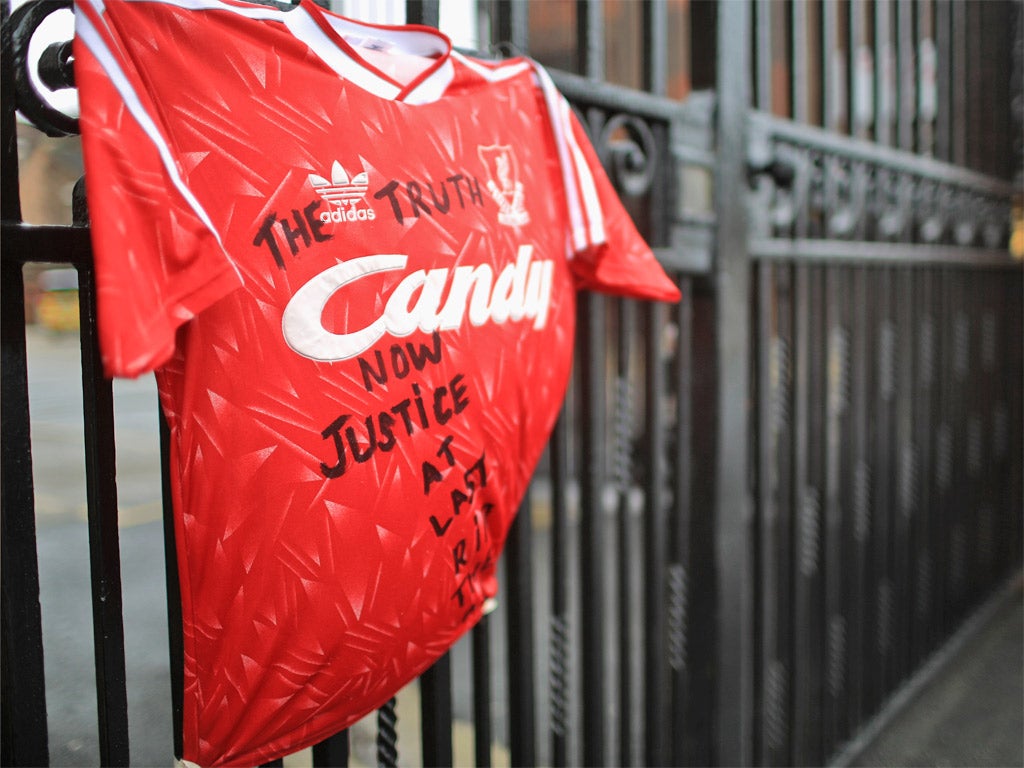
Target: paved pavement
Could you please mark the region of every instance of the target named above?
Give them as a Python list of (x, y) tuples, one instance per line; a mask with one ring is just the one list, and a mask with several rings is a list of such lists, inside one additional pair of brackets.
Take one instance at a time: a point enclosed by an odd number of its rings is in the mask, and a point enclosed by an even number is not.
[(854, 766), (1024, 766), (1024, 593), (1019, 580), (984, 617), (974, 633), (965, 637), (948, 659), (922, 687), (918, 694), (888, 723), (886, 728), (850, 764)]

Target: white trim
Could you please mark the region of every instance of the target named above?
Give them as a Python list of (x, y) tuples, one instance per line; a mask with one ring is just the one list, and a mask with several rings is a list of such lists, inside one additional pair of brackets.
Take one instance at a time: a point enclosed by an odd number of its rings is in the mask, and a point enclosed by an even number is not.
[[(444, 59), (441, 65), (431, 72), (400, 100), (406, 103), (419, 104), (434, 102), (441, 98), (454, 77), (454, 69), (450, 61), (451, 44), (448, 38), (438, 31), (423, 31), (412, 29), (371, 26), (339, 16), (321, 12), (320, 16), (341, 37), (348, 43), (350, 37), (375, 38), (392, 45), (402, 53), (419, 57)], [(347, 69), (344, 75), (366, 90), (394, 101), (404, 88), (395, 86), (388, 81), (380, 81), (382, 86), (368, 87), (350, 76)], [(363, 68), (368, 64), (358, 59), (354, 60), (338, 48), (356, 67)]]
[(224, 247), (219, 233), (202, 205), (194, 196), (180, 175), (172, 154), (162, 134), (141, 102), (130, 81), (114, 55), (110, 50), (86, 14), (76, 10), (76, 34), (89, 49), (105, 71), (110, 81), (118, 91), (125, 105), (156, 149), (173, 184), (202, 222), (211, 232), (222, 249)]
[(394, 99), (400, 91), (397, 86), (382, 78), (367, 68), (363, 62), (352, 59), (346, 52), (338, 47), (317, 24), (317, 23), (301, 5), (298, 9), (287, 12), (278, 12), (292, 36), (309, 46), (311, 50), (333, 70), (346, 80), (371, 93), (386, 99)]
[(417, 85), (401, 100), (405, 103), (412, 104), (423, 104), (435, 102), (441, 99), (454, 77), (454, 65), (449, 58), (434, 72), (422, 82)]
[[(222, 11), (255, 21), (270, 21), (279, 23), (286, 27), (292, 36), (306, 45), (329, 67), (340, 76), (367, 91), (384, 99), (394, 99), (400, 91), (396, 85), (381, 78), (366, 67), (364, 63), (353, 59), (335, 44), (319, 26), (305, 7), (300, 6), (286, 12), (270, 7), (241, 7), (224, 3), (219, 0), (149, 0), (191, 11)], [(334, 19), (327, 19), (330, 24)]]
[(587, 217), (590, 224), (589, 238), (592, 245), (602, 244), (606, 242), (606, 235), (604, 227), (603, 214), (599, 198), (590, 168), (574, 134), (571, 129), (571, 114), (569, 104), (563, 99), (562, 104), (565, 123), (570, 126), (567, 132), (567, 141), (575, 162)]
[(579, 198), (579, 192), (571, 164), (572, 160), (566, 135), (567, 127), (571, 134), (571, 126), (565, 124), (561, 105), (566, 102), (545, 70), (538, 64), (534, 62), (533, 67), (542, 88), (548, 110), (549, 120), (553, 131), (561, 169), (566, 197), (574, 252), (585, 250), (587, 246), (583, 212)]
[(513, 77), (531, 67), (530, 62), (524, 61), (502, 66), (496, 69), (486, 67), (453, 50), (451, 57), (489, 82), (499, 82)]

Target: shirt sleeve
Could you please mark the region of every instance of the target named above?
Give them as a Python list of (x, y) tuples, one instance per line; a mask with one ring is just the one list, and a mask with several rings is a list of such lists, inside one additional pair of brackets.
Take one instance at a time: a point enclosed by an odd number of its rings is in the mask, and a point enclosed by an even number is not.
[[(107, 376), (136, 376), (161, 366), (174, 352), (177, 329), (200, 311), (242, 285), (241, 275), (224, 249), (220, 237), (206, 210), (187, 182), (155, 106), (117, 33), (119, 26), (109, 15), (113, 6), (80, 0), (76, 3), (75, 74), (80, 96), (81, 127), (96, 276), (100, 346)], [(130, 3), (116, 4), (116, 8), (130, 8)]]
[(639, 234), (613, 187), (579, 121), (542, 67), (533, 64), (544, 95), (559, 157), (568, 213), (571, 244), (570, 266), (578, 287), (628, 297), (678, 302), (681, 295), (675, 283), (666, 275), (650, 248)]

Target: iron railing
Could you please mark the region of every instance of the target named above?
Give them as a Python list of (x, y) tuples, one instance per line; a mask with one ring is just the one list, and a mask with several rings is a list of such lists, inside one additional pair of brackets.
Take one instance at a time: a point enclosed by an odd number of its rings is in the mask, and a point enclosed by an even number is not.
[[(969, 95), (952, 70), (938, 80), (934, 117), (903, 89), (884, 131), (851, 96), (839, 109), (829, 88), (809, 98), (810, 47), (781, 45), (770, 20), (783, 7), (796, 31), (817, 14), (820, 47), (846, 29), (844, 49), (858, 49), (868, 22), (851, 4), (724, 3), (693, 8), (694, 26), (714, 25), (713, 43), (694, 41), (693, 84), (715, 88), (678, 101), (665, 98), (668, 59), (664, 2), (643, 5), (644, 92), (608, 84), (601, 2), (577, 3), (579, 72), (554, 76), (580, 115), (628, 208), (684, 295), (675, 307), (588, 295), (580, 297), (575, 377), (545, 459), (507, 541), (500, 608), (400, 698), (419, 696), (421, 732), (411, 734), (395, 703), (380, 710), (376, 730), (376, 761), (452, 765), (468, 722), (476, 765), (490, 765), (498, 748), (511, 764), (821, 764), (834, 756), (959, 624), (1021, 561), (1021, 271), (1005, 252), (1012, 186), (963, 168), (967, 129), (951, 108)], [(60, 262), (79, 270), (99, 760), (104, 766), (129, 764), (129, 720), (122, 607), (111, 389), (98, 373), (88, 227), (24, 225), (19, 204), (14, 108), (53, 134), (75, 130), (35, 104), (34, 88), (22, 75), (29, 39), (47, 3), (8, 21), (4, 2), (2, 226), (3, 460), (3, 764), (49, 764), (26, 366), (23, 266), (35, 262)], [(917, 5), (908, 27), (907, 2), (872, 23), (901, 59), (930, 39), (962, 55), (972, 43), (955, 23), (968, 8), (958, 2)], [(773, 51), (793, 49), (791, 120), (750, 111), (751, 102), (773, 112)], [(493, 4), (494, 38), (528, 51), (528, 5)], [(343, 733), (312, 750), (313, 765), (345, 765), (359, 746)], [(168, 571), (172, 691), (180, 690), (176, 578)], [(67, 82), (66, 49), (55, 48), (40, 63), (50, 87)], [(437, 25), (438, 3), (409, 3), (408, 20)], [(905, 151), (933, 147), (958, 167)], [(818, 97), (823, 129), (808, 126)], [(867, 75), (851, 73), (850, 91)]]

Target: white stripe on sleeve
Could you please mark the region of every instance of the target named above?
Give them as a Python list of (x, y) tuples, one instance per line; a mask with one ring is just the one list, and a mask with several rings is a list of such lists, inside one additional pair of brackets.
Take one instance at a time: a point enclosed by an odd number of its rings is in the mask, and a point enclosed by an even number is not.
[(573, 133), (570, 108), (544, 68), (534, 62), (534, 69), (540, 82), (548, 108), (549, 117), (555, 137), (567, 199), (574, 251), (580, 252), (592, 245), (599, 245), (605, 241), (602, 211), (590, 169)]
[(180, 175), (171, 151), (159, 129), (141, 102), (128, 77), (92, 22), (84, 12), (76, 12), (76, 34), (88, 48), (97, 60), (120, 95), (125, 105), (156, 149), (173, 184), (197, 216), (213, 235), (223, 250), (223, 245), (220, 235), (202, 205), (194, 196)]

